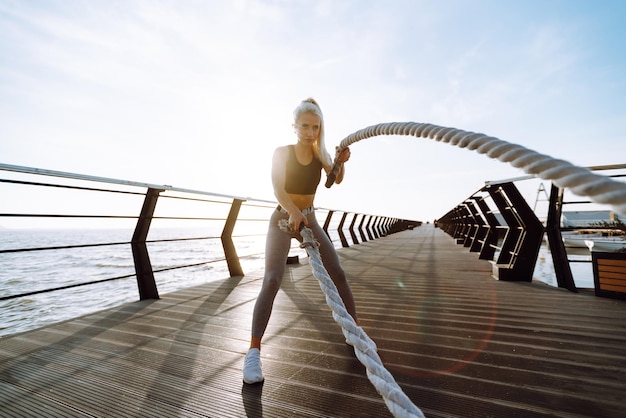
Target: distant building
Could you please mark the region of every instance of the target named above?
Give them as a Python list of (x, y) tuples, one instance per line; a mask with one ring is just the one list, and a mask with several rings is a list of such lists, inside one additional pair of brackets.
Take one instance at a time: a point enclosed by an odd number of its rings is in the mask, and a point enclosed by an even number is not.
[(615, 223), (618, 219), (614, 212), (605, 210), (601, 211), (583, 211), (563, 212), (561, 222), (563, 227), (571, 227), (578, 228), (583, 227), (604, 226), (607, 224)]

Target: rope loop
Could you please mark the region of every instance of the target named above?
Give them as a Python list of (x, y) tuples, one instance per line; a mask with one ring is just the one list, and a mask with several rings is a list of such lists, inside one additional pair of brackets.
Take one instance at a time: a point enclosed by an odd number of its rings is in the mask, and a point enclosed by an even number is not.
[(573, 165), (569, 162), (538, 153), (525, 147), (479, 133), (469, 132), (454, 128), (443, 127), (431, 124), (411, 122), (392, 122), (378, 124), (364, 128), (349, 135), (340, 142), (339, 148), (344, 149), (354, 143), (366, 138), (382, 135), (405, 135), (432, 139), (439, 142), (443, 142), (483, 154), (511, 165), (539, 178), (551, 181), (557, 186), (563, 188), (568, 188), (575, 194), (588, 197), (594, 202), (611, 205), (617, 213), (626, 217), (626, 183), (617, 181), (607, 176), (597, 174), (586, 168)]
[(311, 247), (315, 248), (319, 248), (319, 242), (315, 241), (313, 242), (302, 242), (299, 247), (305, 249)]

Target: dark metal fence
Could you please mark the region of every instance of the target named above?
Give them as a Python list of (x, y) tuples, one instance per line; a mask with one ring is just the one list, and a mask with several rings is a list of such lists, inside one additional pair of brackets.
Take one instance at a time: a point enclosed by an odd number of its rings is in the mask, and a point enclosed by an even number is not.
[[(130, 241), (85, 243), (69, 245), (0, 249), (0, 254), (64, 251), (96, 247), (131, 246), (135, 273), (21, 293), (19, 288), (10, 294), (0, 295), (0, 300), (16, 299), (36, 294), (136, 277), (140, 299), (159, 299), (155, 275), (162, 272), (193, 267), (202, 264), (226, 262), (231, 278), (245, 275), (239, 260), (244, 258), (261, 257), (261, 253), (239, 254), (238, 239), (263, 239), (271, 211), (276, 209), (276, 202), (152, 184), (4, 164), (0, 164), (0, 170), (4, 173), (0, 181), (0, 192), (4, 197), (0, 204), (0, 221), (18, 223), (22, 226), (56, 225), (60, 222), (80, 222), (81, 226), (103, 225), (109, 222), (122, 222), (134, 230)], [(388, 217), (325, 209), (320, 208), (317, 215), (325, 216), (324, 229), (335, 245), (346, 247), (381, 237), (416, 224), (415, 222)], [(222, 251), (199, 263), (175, 265), (155, 269), (151, 262), (148, 244), (197, 241), (220, 240)], [(161, 239), (148, 239), (154, 222), (175, 223), (211, 224), (221, 234)], [(244, 229), (246, 233), (237, 233), (237, 226), (243, 223), (255, 225)], [(115, 200), (112, 196), (130, 198), (131, 202)], [(81, 207), (83, 212), (68, 212), (74, 211)]]
[[(576, 227), (563, 227), (561, 223), (563, 208), (568, 205), (596, 205), (588, 200), (564, 200), (565, 190), (553, 185), (550, 192), (547, 217), (544, 223), (540, 221), (535, 211), (522, 196), (516, 186), (515, 181), (527, 180), (533, 177), (525, 177), (498, 182), (490, 182), (448, 212), (437, 221), (438, 226), (471, 251), (479, 253), (479, 258), (493, 261), (494, 279), (531, 282), (545, 231), (551, 255), (558, 286), (574, 292), (578, 292), (569, 263), (588, 262), (592, 260), (571, 259), (563, 241), (562, 231), (576, 231)], [(623, 227), (623, 224), (616, 216), (610, 225), (585, 225), (584, 228)], [(593, 171), (608, 170), (625, 170), (626, 165), (612, 165), (608, 166), (589, 167)], [(616, 178), (626, 176), (618, 173), (609, 176)]]

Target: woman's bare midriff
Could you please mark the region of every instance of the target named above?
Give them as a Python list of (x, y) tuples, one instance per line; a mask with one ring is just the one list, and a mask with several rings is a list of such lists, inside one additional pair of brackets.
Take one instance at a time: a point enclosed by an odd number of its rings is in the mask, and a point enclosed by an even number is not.
[(292, 194), (288, 193), (289, 198), (290, 198), (295, 205), (301, 210), (307, 209), (313, 205), (314, 198), (315, 196), (314, 194), (310, 195)]

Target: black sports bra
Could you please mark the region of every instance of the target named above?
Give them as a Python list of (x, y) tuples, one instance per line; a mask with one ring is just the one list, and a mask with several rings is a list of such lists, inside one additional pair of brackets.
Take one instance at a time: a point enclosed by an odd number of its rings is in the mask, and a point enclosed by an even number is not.
[(314, 156), (310, 164), (306, 165), (300, 164), (296, 158), (294, 145), (288, 145), (289, 152), (286, 167), (285, 189), (286, 193), (308, 195), (315, 194), (321, 178), (322, 163)]

